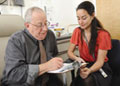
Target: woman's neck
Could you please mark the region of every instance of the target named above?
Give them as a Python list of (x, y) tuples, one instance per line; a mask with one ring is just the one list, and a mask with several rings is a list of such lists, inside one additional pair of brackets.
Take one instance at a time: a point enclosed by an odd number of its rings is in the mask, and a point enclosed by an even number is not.
[(91, 28), (88, 28), (84, 30), (84, 34), (86, 37), (89, 43), (91, 36)]
[(88, 28), (83, 31), (87, 34), (90, 34), (91, 32), (91, 27), (88, 27)]

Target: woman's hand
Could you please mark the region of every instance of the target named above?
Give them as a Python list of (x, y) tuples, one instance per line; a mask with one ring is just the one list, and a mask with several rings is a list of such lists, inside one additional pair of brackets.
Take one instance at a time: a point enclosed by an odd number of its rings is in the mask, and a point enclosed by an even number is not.
[(81, 68), (80, 71), (80, 75), (82, 79), (83, 77), (83, 79), (87, 78), (90, 73), (92, 72), (89, 68), (85, 67), (86, 68)]

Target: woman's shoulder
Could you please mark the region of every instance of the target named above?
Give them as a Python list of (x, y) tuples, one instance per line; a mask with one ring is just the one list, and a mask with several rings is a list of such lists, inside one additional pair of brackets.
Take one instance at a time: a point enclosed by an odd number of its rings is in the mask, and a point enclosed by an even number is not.
[(81, 31), (79, 27), (78, 27), (76, 28), (75, 28), (72, 34), (72, 37), (75, 38), (80, 36), (81, 35)]
[(103, 35), (108, 34), (110, 33), (106, 30), (102, 29), (98, 29), (98, 35)]
[(104, 38), (110, 37), (110, 33), (106, 30), (102, 29), (99, 29), (98, 32), (98, 36), (99, 38), (103, 38), (106, 37)]
[(81, 32), (80, 27), (76, 27), (74, 30), (74, 32)]

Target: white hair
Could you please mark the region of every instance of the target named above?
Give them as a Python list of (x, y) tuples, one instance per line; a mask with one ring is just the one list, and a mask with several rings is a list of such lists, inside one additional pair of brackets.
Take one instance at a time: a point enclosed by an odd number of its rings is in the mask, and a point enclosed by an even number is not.
[(25, 22), (31, 22), (32, 14), (32, 13), (36, 11), (37, 12), (44, 12), (41, 8), (37, 7), (32, 7), (28, 9), (25, 14)]

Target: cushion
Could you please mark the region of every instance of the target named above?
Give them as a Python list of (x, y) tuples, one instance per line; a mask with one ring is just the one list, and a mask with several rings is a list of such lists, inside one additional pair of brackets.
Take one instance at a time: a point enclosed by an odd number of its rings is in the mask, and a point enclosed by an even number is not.
[(113, 72), (111, 84), (111, 86), (116, 86), (120, 85), (120, 41), (116, 39), (112, 39), (112, 49), (108, 51), (108, 55), (109, 61), (108, 62)]
[(108, 55), (109, 61), (108, 61), (110, 66), (114, 72), (119, 72), (120, 74), (120, 41), (116, 39), (112, 39), (112, 49), (108, 51)]
[(23, 29), (24, 29), (24, 21), (22, 17), (18, 15), (0, 15), (0, 37), (10, 36), (10, 35), (18, 30)]

